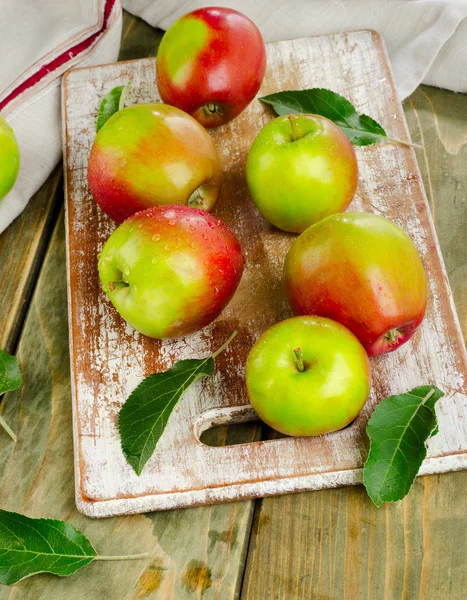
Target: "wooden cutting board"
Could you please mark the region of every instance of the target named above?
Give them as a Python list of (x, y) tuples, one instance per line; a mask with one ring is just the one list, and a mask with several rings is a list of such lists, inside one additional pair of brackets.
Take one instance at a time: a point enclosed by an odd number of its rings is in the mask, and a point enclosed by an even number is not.
[[(100, 288), (97, 271), (97, 254), (116, 226), (98, 209), (89, 192), (86, 177), (88, 156), (94, 139), (96, 117), (101, 97), (115, 86), (133, 82), (127, 104), (158, 100), (154, 58), (69, 71), (63, 81), (63, 104), (69, 313), (75, 465), (76, 502), (80, 511), (94, 517), (149, 511), (360, 483), (368, 445), (364, 427), (378, 399), (424, 384), (436, 384), (447, 394), (437, 405), (440, 433), (431, 439), (421, 473), (434, 473), (467, 468), (467, 399), (465, 394), (466, 354), (447, 278), (413, 149), (400, 145), (380, 143), (356, 149), (360, 171), (359, 188), (349, 210), (367, 210), (391, 219), (409, 233), (419, 250), (429, 277), (429, 303), (425, 321), (412, 340), (392, 354), (372, 360), (373, 383), (371, 396), (359, 417), (347, 429), (317, 438), (284, 438), (223, 447), (208, 447), (199, 441), (200, 433), (213, 425), (251, 420), (256, 417), (248, 404), (244, 380), (244, 363), (254, 341), (269, 326), (291, 315), (281, 281), (283, 260), (295, 236), (275, 230), (260, 215), (249, 197), (244, 174), (247, 152), (257, 132), (275, 115), (256, 99), (234, 122), (211, 132), (222, 159), (226, 182), (216, 212), (237, 234), (246, 256), (246, 267), (240, 287), (229, 306), (214, 324), (186, 338), (163, 342), (146, 338), (132, 330), (118, 315)], [(378, 120), (392, 138), (410, 139), (381, 37), (367, 30), (267, 44), (268, 68), (259, 96), (281, 90), (327, 87), (349, 98), (356, 108)], [(193, 384), (175, 409), (155, 452), (139, 478), (122, 455), (116, 420), (121, 405), (143, 377), (171, 366), (177, 359), (209, 356), (236, 328), (239, 332), (235, 341), (217, 360), (217, 374)]]

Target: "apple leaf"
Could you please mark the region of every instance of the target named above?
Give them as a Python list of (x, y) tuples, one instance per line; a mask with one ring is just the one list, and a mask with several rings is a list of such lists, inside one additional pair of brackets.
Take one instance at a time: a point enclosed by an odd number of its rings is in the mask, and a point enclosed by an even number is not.
[[(9, 391), (13, 391), (21, 386), (22, 380), (21, 372), (17, 358), (0, 349), (0, 395)], [(0, 424), (14, 441), (15, 443), (17, 441), (16, 436), (0, 414)]]
[(168, 371), (151, 374), (141, 382), (130, 395), (120, 410), (118, 421), (122, 450), (127, 460), (137, 474), (140, 475), (145, 465), (152, 455), (161, 436), (166, 426), (170, 416), (177, 403), (189, 386), (202, 376), (214, 376), (215, 368), (214, 359), (223, 351), (237, 334), (235, 331), (224, 344), (209, 357), (202, 359), (188, 359), (177, 362)]
[(99, 108), (96, 126), (96, 131), (98, 132), (110, 117), (124, 107), (125, 101), (128, 94), (130, 82), (127, 85), (115, 87), (107, 94), (103, 97)]
[(368, 422), (366, 430), (370, 440), (370, 452), (364, 467), (363, 482), (370, 497), (378, 508), (384, 502), (401, 500), (408, 492), (413, 483), (422, 463), (426, 456), (426, 441), (437, 432), (437, 423), (435, 409), (435, 403), (445, 394), (433, 385), (425, 385), (405, 393), (386, 398), (379, 403)]
[(262, 97), (260, 101), (271, 106), (279, 116), (298, 113), (317, 114), (328, 118), (342, 129), (352, 144), (359, 146), (369, 145), (382, 140), (390, 141), (410, 146), (415, 144), (389, 138), (381, 125), (370, 117), (364, 114), (359, 114), (349, 100), (339, 94), (325, 88), (314, 88), (305, 90), (282, 91)]
[(147, 554), (120, 556), (99, 556), (91, 543), (83, 534), (67, 522), (53, 519), (34, 519), (18, 513), (0, 510), (0, 583), (7, 585), (13, 585), (25, 578), (35, 574), (46, 572), (61, 576), (69, 576), (95, 560), (130, 560), (148, 557)]

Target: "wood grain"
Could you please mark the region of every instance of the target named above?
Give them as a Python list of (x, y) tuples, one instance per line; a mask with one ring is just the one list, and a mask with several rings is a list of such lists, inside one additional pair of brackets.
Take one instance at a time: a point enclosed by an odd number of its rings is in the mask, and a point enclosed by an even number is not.
[(62, 170), (60, 165), (32, 198), (26, 208), (21, 214), (0, 236), (0, 287), (1, 291), (0, 314), (0, 348), (10, 352), (14, 352), (17, 341), (41, 263), (57, 214), (57, 210), (63, 200), (62, 181)]
[[(94, 122), (101, 95), (115, 85), (133, 81), (129, 103), (157, 100), (154, 61), (149, 59), (70, 71), (64, 82), (64, 100), (69, 277), (69, 298), (75, 421), (77, 504), (88, 515), (99, 516), (160, 509), (358, 483), (367, 447), (364, 426), (378, 398), (434, 382), (447, 393), (439, 405), (440, 433), (429, 441), (428, 457), (421, 469), (422, 474), (459, 469), (467, 465), (466, 397), (463, 389), (467, 367), (465, 352), (413, 150), (398, 144), (379, 144), (357, 149), (360, 171), (360, 186), (350, 209), (366, 209), (394, 220), (413, 237), (429, 274), (429, 306), (424, 323), (412, 341), (393, 354), (373, 360), (373, 390), (367, 405), (351, 427), (320, 438), (287, 438), (215, 449), (199, 442), (199, 433), (209, 425), (253, 417), (245, 392), (243, 370), (248, 351), (259, 334), (274, 323), (290, 315), (281, 282), (283, 260), (293, 237), (273, 229), (258, 213), (249, 198), (244, 175), (245, 160), (252, 141), (260, 127), (272, 118), (269, 109), (254, 101), (240, 117), (213, 133), (226, 176), (224, 191), (215, 213), (235, 229), (248, 260), (240, 288), (226, 311), (213, 325), (187, 338), (163, 343), (140, 336), (121, 320), (102, 293), (97, 276), (96, 255), (115, 226), (97, 208), (87, 189), (86, 162), (95, 134)], [(381, 39), (373, 32), (364, 31), (268, 44), (269, 67), (260, 94), (318, 86), (334, 89), (350, 99), (358, 109), (379, 120), (392, 138), (409, 139), (401, 106), (397, 99)], [(143, 376), (165, 368), (180, 358), (207, 355), (217, 348), (233, 329), (241, 331), (236, 342), (219, 359), (216, 377), (196, 383), (177, 406), (153, 456), (140, 477), (135, 476), (121, 452), (116, 422), (119, 407)]]
[[(450, 600), (464, 600), (467, 587), (465, 560), (467, 549), (467, 472), (419, 477), (408, 496), (401, 502), (375, 509), (362, 487), (308, 493), (258, 501), (254, 521), (241, 599), (256, 600), (266, 599), (285, 600), (319, 599), (336, 600), (438, 600), (444, 597)], [(467, 336), (466, 304), (467, 292), (465, 232), (467, 228), (467, 119), (467, 96), (422, 86), (403, 105), (413, 141), (424, 144), (424, 150), (417, 150), (417, 157), (432, 210), (440, 244), (446, 264), (465, 340)]]

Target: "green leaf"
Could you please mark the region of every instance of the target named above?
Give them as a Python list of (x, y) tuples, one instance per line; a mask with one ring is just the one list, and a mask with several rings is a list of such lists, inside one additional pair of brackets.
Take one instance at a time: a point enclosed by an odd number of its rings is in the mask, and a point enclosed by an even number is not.
[(426, 441), (437, 432), (437, 423), (435, 409), (435, 403), (445, 394), (435, 386), (428, 385), (416, 388), (406, 393), (389, 397), (381, 401), (370, 418), (366, 430), (370, 440), (370, 452), (364, 467), (363, 482), (369, 495), (377, 507), (383, 502), (400, 500), (407, 494), (414, 481), (426, 454)]
[(103, 98), (100, 104), (96, 125), (96, 131), (98, 132), (109, 118), (115, 113), (123, 109), (125, 101), (128, 94), (130, 83), (125, 86), (119, 86), (114, 88), (107, 94)]
[(285, 91), (279, 92), (260, 98), (263, 103), (271, 105), (279, 116), (298, 113), (317, 114), (328, 118), (342, 129), (353, 145), (363, 146), (375, 143), (383, 139), (407, 145), (416, 145), (411, 143), (389, 138), (382, 126), (370, 117), (364, 114), (358, 114), (351, 102), (339, 94), (323, 88), (315, 88), (305, 90)]
[(29, 576), (40, 573), (46, 572), (61, 576), (68, 576), (95, 560), (130, 560), (148, 557), (147, 554), (120, 556), (100, 556), (87, 538), (70, 524), (63, 521), (51, 519), (34, 519), (21, 514), (0, 509), (0, 583), (7, 585), (12, 585)]
[[(22, 382), (22, 378), (18, 360), (13, 356), (0, 349), (0, 395), (9, 391), (12, 391), (20, 387)], [(0, 424), (16, 444), (17, 439), (15, 434), (11, 429), (3, 417), (0, 414)]]
[(97, 553), (87, 538), (70, 524), (62, 521), (49, 519), (33, 519), (17, 513), (0, 510), (0, 582), (7, 585), (12, 585), (27, 577), (40, 572), (47, 572), (62, 576), (68, 576), (91, 562), (96, 557)]
[(127, 460), (137, 474), (140, 475), (145, 465), (152, 455), (174, 408), (189, 386), (202, 376), (212, 376), (215, 371), (214, 358), (223, 351), (238, 332), (234, 332), (224, 344), (212, 355), (203, 359), (192, 359), (182, 360), (176, 363), (167, 371), (150, 375), (141, 382), (130, 395), (120, 410), (118, 421), (122, 450)]
[(0, 349), (0, 395), (6, 392), (19, 388), (22, 382), (21, 372), (17, 358)]

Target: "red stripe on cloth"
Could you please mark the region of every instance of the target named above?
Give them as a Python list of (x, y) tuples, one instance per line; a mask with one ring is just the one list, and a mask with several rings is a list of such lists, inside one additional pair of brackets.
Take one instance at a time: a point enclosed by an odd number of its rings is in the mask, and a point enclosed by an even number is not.
[(114, 6), (117, 0), (106, 0), (104, 8), (104, 17), (102, 27), (88, 38), (77, 44), (73, 47), (67, 50), (42, 67), (19, 85), (7, 96), (0, 102), (0, 110), (4, 109), (9, 103), (25, 91), (32, 87), (49, 74), (61, 67), (67, 62), (74, 58), (82, 52), (90, 47), (97, 38), (101, 36), (103, 32), (107, 29), (108, 22)]

